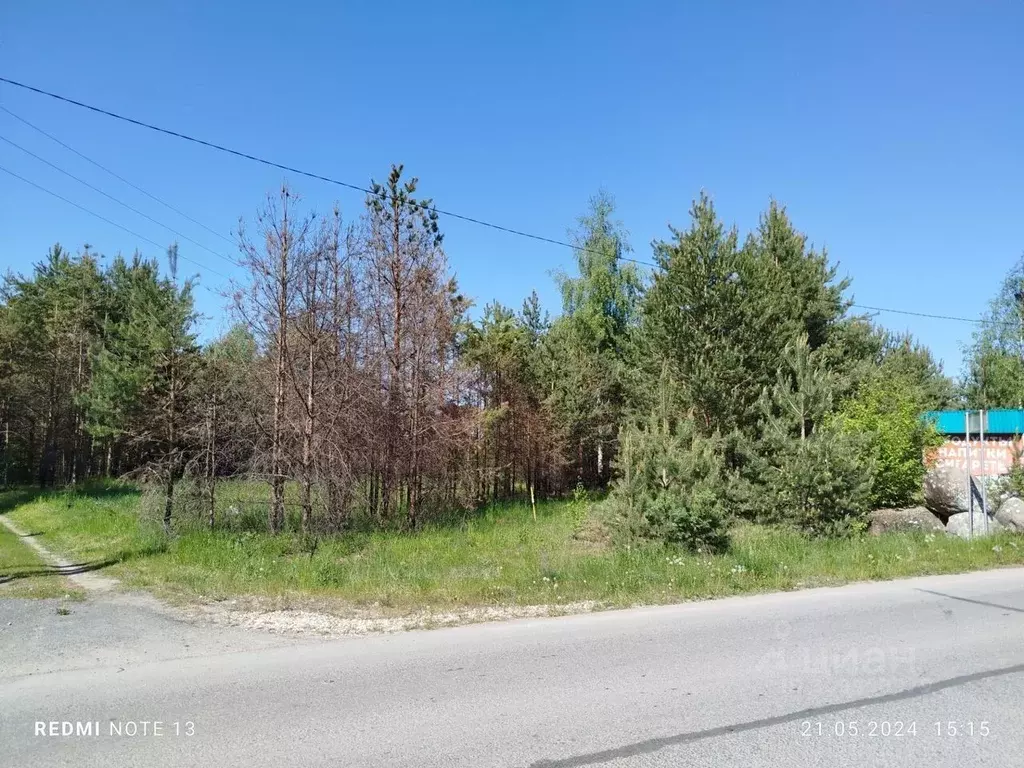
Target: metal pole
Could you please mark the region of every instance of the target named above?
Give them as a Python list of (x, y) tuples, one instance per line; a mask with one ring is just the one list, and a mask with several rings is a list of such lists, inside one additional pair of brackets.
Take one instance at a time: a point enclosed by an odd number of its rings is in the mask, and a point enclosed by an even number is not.
[(967, 511), (969, 518), (969, 539), (973, 540), (974, 533), (973, 518), (973, 498), (971, 476), (970, 419), (970, 412), (968, 409), (965, 413), (965, 439), (966, 461), (966, 471)]
[[(1016, 308), (1019, 320), (1019, 340), (1018, 355), (1024, 364), (1024, 281), (1018, 288), (1014, 293), (1014, 297), (1016, 302)], [(1024, 397), (1018, 396), (1018, 407), (1024, 409)]]
[(986, 410), (980, 410), (979, 415), (981, 450), (981, 483), (982, 509), (986, 536), (989, 532), (989, 524), (987, 502), (986, 447), (985, 436), (985, 426)]

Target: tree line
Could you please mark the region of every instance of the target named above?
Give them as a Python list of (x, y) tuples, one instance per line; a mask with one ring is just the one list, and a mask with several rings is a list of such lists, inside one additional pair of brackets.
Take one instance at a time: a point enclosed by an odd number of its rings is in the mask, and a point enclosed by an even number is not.
[(921, 345), (850, 312), (848, 279), (792, 225), (784, 207), (772, 202), (747, 237), (722, 222), (707, 195), (694, 201), (687, 226), (652, 244), (650, 271), (629, 260), (630, 246), (609, 195), (597, 194), (573, 231), (576, 273), (557, 275), (563, 303), (554, 319), (531, 293), (518, 308), (491, 301), (476, 316), (448, 266), (438, 213), (397, 165), (349, 223), (338, 210), (311, 212), (284, 186), (238, 231), (240, 276), (225, 299), (235, 323), (227, 335), (200, 345), (192, 280), (178, 275), (177, 246), (169, 248), (165, 265), (139, 254), (104, 265), (88, 247), (73, 255), (56, 245), (29, 276), (7, 275), (0, 304), (0, 415), (3, 484), (63, 485), (104, 476), (132, 476), (161, 489), (162, 518), (169, 529), (182, 509), (216, 527), (221, 481), (247, 477), (258, 489), (268, 532), (338, 530), (355, 525), (414, 528), (443, 514), (502, 500), (544, 498), (574, 491), (609, 491), (600, 511), (607, 536), (626, 542), (655, 538), (711, 550), (724, 545), (724, 521), (735, 517), (792, 524), (823, 534), (850, 530), (871, 506), (912, 501), (929, 436), (918, 415), (964, 397)]

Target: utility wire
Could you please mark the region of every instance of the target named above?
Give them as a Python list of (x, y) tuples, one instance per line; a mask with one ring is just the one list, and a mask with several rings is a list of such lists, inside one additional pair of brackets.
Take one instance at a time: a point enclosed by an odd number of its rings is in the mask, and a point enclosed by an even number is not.
[[(61, 101), (109, 117), (160, 133), (171, 136), (287, 172), (389, 200), (391, 196), (383, 192), (376, 192), (366, 187), (290, 166), (183, 133), (152, 124), (63, 96), (1, 76), (1, 82)], [(568, 242), (504, 226), (448, 210), (406, 202), (410, 207), (427, 210), (455, 219), (537, 241), (572, 249), (576, 251), (594, 252)], [(649, 266), (649, 263), (623, 256), (621, 260)]]
[[(75, 207), (84, 212), (141, 240), (151, 244), (160, 249), (165, 249), (166, 245), (161, 244), (107, 218), (79, 204), (17, 174), (0, 165), (0, 170), (29, 185), (66, 203)], [(230, 279), (228, 276), (188, 257), (178, 255), (182, 259), (223, 278)]]
[(884, 312), (935, 319), (955, 321), (985, 325), (998, 325), (1010, 327), (1017, 327), (1017, 324), (1003, 321), (961, 317), (927, 313), (905, 310), (873, 306), (858, 304), (855, 303), (850, 306), (871, 311)]
[[(180, 139), (284, 171), (390, 200), (391, 196), (386, 193), (379, 193), (365, 187), (283, 164), (209, 141), (155, 125), (1, 76), (0, 82), (55, 99), (99, 114)], [(517, 236), (571, 249), (575, 251), (597, 253), (592, 250), (565, 241), (547, 237), (500, 225), (477, 218), (438, 208), (406, 203), (412, 207), (430, 210), (439, 214)], [(924, 313), (890, 308), (853, 304), (852, 306), (867, 310), (986, 325), (1013, 325), (1003, 322)], [(655, 263), (619, 255), (619, 260), (630, 262), (638, 265), (657, 268)]]
[(230, 263), (234, 266), (238, 266), (237, 262), (209, 248), (201, 243), (113, 196), (106, 192), (14, 142), (0, 134), (0, 140), (5, 142), (72, 179), (138, 215), (160, 226), (183, 239), (221, 259)]
[(166, 201), (149, 192), (88, 156), (72, 147), (60, 139), (5, 107), (0, 105), (2, 111), (103, 171), (182, 217), (231, 245), (237, 245), (234, 241), (226, 236), (192, 217)]

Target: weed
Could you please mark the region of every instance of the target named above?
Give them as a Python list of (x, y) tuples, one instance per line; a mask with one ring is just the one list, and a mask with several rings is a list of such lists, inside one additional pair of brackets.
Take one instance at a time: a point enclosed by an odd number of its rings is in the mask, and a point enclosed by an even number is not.
[[(38, 532), (47, 546), (77, 560), (116, 560), (109, 570), (128, 587), (150, 588), (184, 600), (246, 595), (287, 599), (294, 595), (406, 610), (497, 604), (545, 604), (590, 601), (609, 606), (657, 603), (934, 573), (948, 573), (1024, 563), (1024, 551), (1009, 532), (974, 541), (917, 532), (835, 539), (811, 539), (791, 529), (743, 524), (732, 530), (732, 547), (724, 554), (691, 554), (680, 548), (660, 545), (620, 550), (582, 545), (575, 535), (583, 500), (539, 502), (536, 523), (529, 503), (496, 505), (444, 522), (427, 524), (417, 531), (352, 531), (331, 535), (268, 534), (229, 526), (212, 531), (200, 526), (183, 526), (169, 540), (140, 511), (139, 494), (122, 492), (99, 496), (70, 492), (17, 500), (6, 514), (23, 528)], [(0, 507), (10, 501), (0, 493)]]

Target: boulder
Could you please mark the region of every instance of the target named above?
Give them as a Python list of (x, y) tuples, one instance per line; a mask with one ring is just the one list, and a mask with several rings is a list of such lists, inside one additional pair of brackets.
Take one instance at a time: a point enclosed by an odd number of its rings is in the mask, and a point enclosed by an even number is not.
[(951, 515), (946, 525), (945, 530), (947, 534), (958, 536), (965, 539), (971, 538), (971, 518), (973, 513), (973, 536), (977, 538), (994, 533), (1003, 529), (999, 521), (990, 516), (988, 520), (988, 528), (986, 532), (985, 514), (979, 508), (970, 513), (964, 512)]
[(1009, 497), (999, 507), (995, 514), (995, 518), (1004, 528), (1017, 532), (1024, 532), (1024, 501), (1015, 497)]
[(967, 483), (967, 477), (964, 471), (952, 466), (937, 466), (929, 468), (925, 475), (923, 486), (925, 506), (945, 523), (951, 515), (966, 512), (968, 508)]
[(926, 532), (943, 530), (943, 522), (926, 508), (922, 506), (903, 509), (881, 509), (871, 512), (869, 516), (870, 522), (869, 532), (874, 535), (890, 532), (922, 531)]

